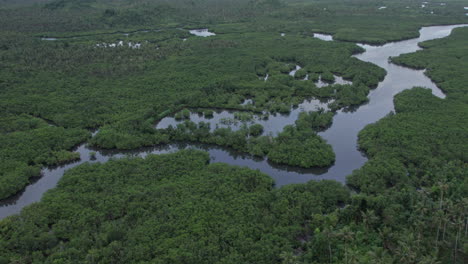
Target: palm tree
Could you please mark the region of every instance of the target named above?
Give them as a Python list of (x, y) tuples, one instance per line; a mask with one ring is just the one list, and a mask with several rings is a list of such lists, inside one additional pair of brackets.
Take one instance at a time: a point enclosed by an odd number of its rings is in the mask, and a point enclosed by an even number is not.
[(282, 258), (282, 264), (299, 264), (298, 259), (297, 261), (297, 256), (295, 256), (290, 252), (282, 252), (280, 255), (281, 260)]
[(437, 260), (437, 258), (433, 256), (425, 256), (420, 260), (419, 260), (418, 264), (441, 264), (441, 262)]
[(446, 204), (445, 209), (444, 211), (446, 212), (444, 215), (444, 223), (443, 228), (442, 241), (445, 241), (445, 237), (447, 228), (447, 224), (450, 222), (450, 218), (453, 210), (453, 204), (452, 200), (448, 199), (445, 203)]
[(355, 233), (350, 230), (349, 226), (347, 226), (340, 230), (340, 231), (338, 234), (338, 236), (342, 237), (344, 241), (345, 245), (345, 263), (348, 263), (348, 258), (347, 251), (348, 253), (347, 246), (348, 241), (352, 241), (354, 239), (354, 235)]
[(349, 254), (349, 263), (346, 259), (347, 262), (345, 263), (356, 264), (360, 263), (358, 258), (359, 254), (359, 252), (356, 247), (352, 247), (354, 248), (349, 249), (347, 254)]
[(385, 225), (382, 229), (378, 229), (379, 234), (383, 242), (383, 245), (385, 249), (387, 249), (389, 248), (388, 243), (391, 238), (393, 233), (391, 228), (386, 226)]
[(408, 231), (406, 236), (402, 234), (401, 239), (398, 243), (398, 247), (395, 251), (396, 254), (401, 262), (406, 263), (413, 263), (417, 256), (416, 252), (413, 250), (412, 243), (416, 240), (413, 233), (412, 233)]
[(468, 211), (468, 198), (463, 198), (461, 202), (462, 207), (462, 211), (461, 211), (463, 215), (464, 219), (464, 227), (465, 231), (464, 232), (464, 236), (466, 237), (468, 233), (468, 223), (467, 219)]
[(459, 217), (456, 218), (455, 221), (456, 226), (458, 226), (455, 240), (454, 253), (454, 263), (456, 263), (458, 252), (458, 245), (460, 237), (461, 232), (465, 221), (464, 217), (460, 214)]
[(329, 261), (331, 264), (332, 260), (332, 253), (331, 244), (331, 240), (334, 236), (335, 235), (333, 230), (330, 229), (332, 228), (326, 227), (323, 231), (326, 237), (328, 242), (329, 257)]
[(435, 215), (435, 218), (438, 223), (437, 228), (435, 243), (435, 249), (438, 250), (438, 245), (440, 230), (444, 217), (444, 214), (442, 210), (438, 210)]
[(441, 210), (443, 205), (444, 193), (448, 190), (449, 186), (445, 181), (444, 182), (440, 182), (439, 181), (438, 186), (440, 190), (439, 206), (439, 210)]
[(379, 220), (379, 219), (375, 214), (374, 210), (366, 210), (366, 212), (362, 212), (361, 210), (361, 214), (363, 221), (363, 222), (367, 229), (369, 229), (371, 225)]
[(367, 252), (367, 256), (369, 257), (369, 263), (376, 264), (382, 264), (393, 263), (392, 259), (390, 257), (387, 253), (383, 248), (375, 248), (371, 251)]

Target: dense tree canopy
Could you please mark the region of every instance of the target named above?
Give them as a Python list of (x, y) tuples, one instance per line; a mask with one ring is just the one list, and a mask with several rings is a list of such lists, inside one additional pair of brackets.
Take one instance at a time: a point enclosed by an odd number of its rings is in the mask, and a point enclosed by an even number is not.
[[(468, 115), (467, 96), (468, 87), (465, 72), (467, 68), (466, 60), (460, 59), (468, 56), (468, 28), (455, 29), (449, 38), (420, 43), (425, 49), (415, 53), (403, 55), (392, 59), (398, 63), (417, 68), (428, 67), (427, 73), (446, 93), (447, 97), (443, 99), (435, 97), (429, 89), (415, 88), (399, 93), (394, 100), (396, 113), (392, 114), (362, 130), (359, 135), (359, 145), (372, 159), (362, 168), (354, 172), (348, 179), (348, 184), (361, 191), (358, 199), (361, 205), (377, 214), (378, 218), (376, 229), (383, 233), (387, 230), (389, 240), (399, 244), (392, 253), (397, 255), (405, 251), (409, 253), (404, 259), (407, 264), (422, 258), (433, 261), (438, 259), (443, 263), (464, 263), (467, 255), (466, 239), (461, 230), (466, 227), (468, 169), (467, 164)], [(390, 242), (383, 242), (388, 248)]]
[[(78, 144), (86, 142), (98, 148), (133, 149), (178, 141), (199, 142), (223, 146), (268, 159), (273, 162), (308, 168), (330, 166), (336, 158), (331, 146), (317, 134), (330, 126), (336, 111), (350, 111), (366, 102), (368, 93), (385, 77), (385, 70), (351, 56), (364, 50), (352, 42), (379, 44), (415, 37), (422, 25), (467, 23), (465, 0), (448, 0), (443, 3), (423, 3), (415, 0), (374, 1), (318, 0), (170, 0), (113, 1), (109, 0), (0, 0), (0, 200), (9, 197), (22, 190), (46, 166), (59, 165), (80, 158), (72, 149)], [(468, 145), (468, 28), (459, 28), (448, 38), (419, 43), (423, 50), (391, 59), (398, 64), (423, 70), (448, 96), (444, 99), (437, 98), (427, 89), (419, 87), (402, 92), (394, 98), (395, 111), (359, 133), (359, 146), (370, 160), (347, 178), (347, 186), (331, 181), (316, 181), (277, 188), (269, 176), (254, 170), (210, 162), (209, 154), (200, 151), (186, 150), (171, 154), (113, 160), (103, 164), (83, 164), (66, 172), (57, 187), (47, 192), (41, 201), (24, 208), (21, 213), (0, 220), (0, 263), (405, 263), (467, 263), (468, 253), (467, 241)], [(328, 110), (304, 111), (293, 125), (287, 126), (277, 135), (267, 135), (260, 124), (247, 125), (235, 130), (228, 128), (211, 128), (209, 124), (190, 121), (190, 111), (197, 111), (206, 118), (212, 118), (216, 109), (234, 110), (236, 120), (248, 121), (255, 115), (287, 114), (307, 99), (329, 100)], [(154, 124), (166, 116), (174, 116), (181, 124), (157, 131)], [(217, 34), (204, 39), (190, 34), (189, 29), (207, 28)], [(313, 37), (313, 33), (330, 33), (336, 41), (324, 41)], [(336, 75), (352, 84), (335, 84)], [(319, 78), (331, 85), (321, 87), (315, 85)], [(98, 128), (99, 132), (92, 139), (90, 131)]]
[(48, 124), (43, 120), (26, 115), (15, 115), (8, 114), (0, 116), (0, 199), (6, 198), (14, 194), (23, 188), (29, 183), (29, 179), (39, 175), (41, 166), (54, 165), (58, 165), (75, 159), (79, 159), (79, 154), (67, 151), (77, 144), (84, 141), (89, 137), (89, 133), (85, 130), (81, 129), (66, 129)]
[(209, 158), (206, 153), (195, 151), (182, 151), (173, 154), (121, 160), (95, 165), (84, 165), (69, 171), (57, 188), (47, 194), (41, 203), (29, 207), (20, 215), (1, 221), (0, 255), (2, 263), (8, 263), (9, 259), (24, 263), (37, 262), (133, 263), (140, 262), (165, 263), (236, 263), (243, 262), (269, 263), (281, 261), (283, 253), (302, 246), (298, 240), (308, 229), (307, 224), (312, 215), (332, 212), (349, 199), (346, 189), (337, 182), (326, 181), (290, 186), (280, 189), (273, 189), (273, 180), (266, 175), (255, 171), (219, 164), (208, 164)]

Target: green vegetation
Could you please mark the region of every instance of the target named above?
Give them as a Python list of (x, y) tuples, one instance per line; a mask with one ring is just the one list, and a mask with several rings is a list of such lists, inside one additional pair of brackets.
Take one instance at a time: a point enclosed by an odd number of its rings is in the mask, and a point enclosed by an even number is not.
[(327, 129), (332, 123), (334, 114), (333, 112), (326, 112), (325, 113), (323, 109), (318, 110), (320, 111), (301, 112), (299, 115), (298, 119), (295, 123), (299, 130), (304, 130), (311, 129), (315, 131), (323, 131)]
[(267, 175), (247, 169), (220, 164), (207, 164), (210, 158), (206, 153), (195, 151), (181, 151), (174, 154), (110, 161), (104, 164), (84, 165), (67, 172), (56, 189), (49, 192), (41, 202), (25, 209), (21, 216), (14, 216), (0, 222), (0, 254), (2, 263), (10, 260), (22, 263), (50, 262), (133, 263), (143, 262), (164, 263), (241, 263), (253, 261), (257, 263), (273, 263), (287, 257), (293, 248), (301, 249), (301, 242), (297, 240), (309, 231), (308, 225), (313, 215), (334, 212), (341, 203), (348, 201), (349, 195), (344, 187), (335, 182), (327, 181), (288, 186), (281, 189), (272, 189), (273, 181)]
[[(179, 124), (175, 127), (170, 126), (166, 129), (157, 131), (172, 141), (184, 141), (199, 142), (229, 147), (242, 152), (246, 152), (259, 157), (268, 157), (269, 160), (279, 164), (284, 164), (306, 168), (315, 167), (326, 167), (332, 165), (335, 160), (335, 155), (330, 145), (316, 133), (323, 130), (332, 124), (334, 112), (325, 112), (323, 109), (317, 112), (304, 112), (299, 115), (299, 118), (294, 126), (285, 126), (284, 130), (275, 137), (268, 135), (260, 136), (263, 132), (263, 126), (259, 124), (248, 126), (245, 124), (235, 131), (230, 128), (217, 128), (212, 132), (210, 132), (210, 124), (204, 122), (196, 123), (188, 121)], [(252, 117), (251, 113), (237, 112), (233, 115), (238, 119), (249, 121)], [(224, 120), (225, 125), (230, 125), (232, 120)]]
[(321, 74), (321, 80), (325, 82), (333, 83), (335, 80), (335, 79), (334, 75), (330, 72), (325, 72)]
[[(0, 200), (22, 190), (33, 177), (39, 176), (41, 167), (63, 164), (80, 157), (72, 148), (85, 141), (101, 148), (131, 149), (176, 141), (200, 142), (225, 146), (279, 163), (303, 167), (330, 166), (336, 159), (332, 149), (317, 133), (330, 126), (335, 112), (302, 112), (294, 126), (288, 126), (276, 137), (264, 135), (261, 125), (242, 126), (237, 132), (225, 127), (211, 131), (209, 124), (189, 122), (190, 109), (199, 109), (207, 119), (214, 116), (212, 109), (243, 110), (235, 118), (244, 121), (252, 120), (252, 113), (286, 113), (306, 99), (330, 99), (332, 111), (345, 110), (366, 102), (368, 93), (386, 75), (384, 70), (350, 56), (363, 50), (352, 42), (381, 43), (415, 37), (424, 25), (466, 23), (465, 0), (447, 0), (445, 6), (429, 2), (429, 8), (420, 8), (421, 1), (411, 0), (380, 1), (362, 0), (198, 0), (143, 0), (137, 1), (85, 0), (2, 0), (0, 7)], [(56, 188), (46, 193), (41, 202), (28, 206), (19, 214), (0, 221), (0, 263), (369, 263), (465, 263), (468, 257), (466, 228), (468, 163), (468, 95), (468, 30), (458, 29), (448, 38), (420, 43), (424, 50), (394, 58), (393, 62), (416, 68), (428, 68), (427, 73), (447, 95), (446, 99), (435, 98), (428, 89), (414, 88), (395, 96), (395, 112), (364, 129), (359, 136), (359, 145), (370, 161), (349, 176), (347, 183), (353, 192), (336, 182), (324, 181), (274, 188), (273, 180), (260, 172), (221, 164), (209, 164), (209, 154), (198, 151), (181, 151), (174, 154), (112, 160), (104, 164), (84, 164), (68, 171)], [(162, 132), (154, 129), (154, 124), (170, 114), (185, 122)], [(335, 74), (353, 82), (351, 86), (335, 84), (319, 88), (313, 83), (321, 76), (324, 81), (332, 82)], [(207, 38), (191, 36), (187, 29), (208, 28), (218, 35)], [(338, 41), (328, 42), (311, 37), (314, 32), (330, 33)], [(303, 68), (293, 77), (287, 75), (297, 64)], [(99, 128), (99, 133), (91, 139), (89, 130)], [(241, 105), (248, 97), (254, 104)], [(52, 42), (40, 37), (57, 37)]]
[[(15, 116), (26, 114), (46, 119), (65, 129), (87, 129), (100, 127), (99, 134), (89, 143), (102, 148), (130, 149), (169, 142), (168, 136), (154, 131), (153, 126), (156, 121), (183, 108), (209, 107), (285, 113), (305, 99), (314, 98), (334, 99), (331, 110), (347, 109), (366, 102), (368, 91), (384, 77), (385, 72), (377, 66), (349, 57), (363, 50), (352, 43), (322, 41), (312, 37), (313, 32), (333, 33), (334, 39), (378, 43), (415, 36), (419, 26), (437, 23), (459, 23), (467, 20), (461, 11), (463, 1), (450, 0), (446, 7), (434, 6), (435, 15), (429, 14), (413, 1), (395, 1), (386, 4), (388, 9), (376, 12), (381, 3), (370, 4), (368, 0), (350, 1), (216, 1), (212, 0), (194, 1), (123, 1), (91, 0), (87, 1), (55, 0), (30, 6), (31, 1), (4, 1), (0, 9), (0, 68), (0, 108), (2, 112)], [(354, 85), (332, 85), (318, 89), (313, 83), (320, 75), (326, 80), (332, 81), (334, 73), (352, 81)], [(208, 38), (200, 38), (189, 34), (187, 29), (208, 27), (218, 35)], [(296, 79), (286, 74), (297, 65), (303, 67), (297, 74)], [(245, 98), (252, 98), (256, 104), (240, 105)], [(40, 40), (43, 36), (60, 38), (55, 41)], [(129, 48), (129, 43), (140, 43), (141, 48)], [(305, 73), (310, 75), (309, 81), (301, 81)], [(260, 154), (263, 147), (256, 147), (254, 152)], [(269, 74), (268, 81), (257, 78)], [(285, 38), (280, 36), (279, 32), (286, 32)], [(182, 112), (180, 118), (188, 117)]]
[[(311, 72), (332, 71), (352, 80), (354, 85), (335, 88), (346, 91), (364, 88), (364, 94), (384, 76), (384, 70), (349, 56), (362, 50), (352, 43), (328, 43), (306, 36), (291, 36), (283, 39), (272, 33), (224, 34), (206, 39), (193, 37), (184, 43), (177, 34), (186, 34), (181, 30), (174, 30), (173, 34), (165, 31), (131, 34), (126, 41), (143, 43), (139, 50), (126, 47), (106, 48), (94, 47), (98, 42), (115, 43), (124, 36), (106, 35), (97, 41), (95, 36), (61, 41), (44, 41), (19, 36), (8, 36), (0, 41), (10, 48), (0, 51), (1, 61), (5, 68), (1, 75), (4, 80), (0, 107), (14, 114), (28, 113), (54, 121), (57, 125), (67, 127), (93, 128), (102, 127), (93, 143), (106, 148), (132, 148), (155, 143), (153, 132), (149, 127), (160, 117), (177, 110), (182, 105), (189, 107), (211, 107), (288, 113), (291, 106), (311, 97), (335, 98), (334, 88), (325, 90), (316, 88), (312, 81), (300, 81), (280, 72), (279, 66), (288, 61), (297, 61)], [(255, 67), (267, 67), (270, 77), (266, 82), (257, 78)], [(249, 97), (255, 101), (255, 105), (241, 106), (242, 99)], [(337, 108), (350, 106), (347, 101), (337, 98), (341, 103)], [(170, 39), (159, 41), (159, 37), (174, 34)]]
[[(468, 91), (466, 69), (468, 69), (467, 59), (468, 28), (460, 28), (447, 38), (420, 43), (427, 49), (395, 58), (392, 61), (417, 68), (428, 67), (427, 73), (447, 94), (447, 99), (440, 99), (432, 95), (430, 89), (414, 88), (398, 94), (394, 100), (396, 113), (388, 116), (375, 124), (367, 126), (359, 135), (359, 145), (371, 159), (368, 163), (348, 177), (348, 184), (361, 192), (352, 199), (359, 202), (362, 212), (372, 212), (373, 221), (367, 235), (380, 237), (384, 248), (393, 256), (401, 257), (404, 263), (410, 263), (424, 259), (433, 262), (437, 260), (443, 263), (465, 263), (468, 252), (466, 247), (467, 237), (463, 230), (466, 226), (468, 163), (468, 146), (466, 142), (468, 135)], [(400, 254), (407, 252), (405, 256)]]
[(308, 72), (304, 69), (300, 69), (295, 73), (294, 77), (297, 79), (301, 79), (302, 80), (306, 77), (307, 73)]
[(421, 69), (427, 69), (425, 74), (430, 77), (447, 96), (450, 101), (454, 101), (468, 103), (468, 92), (467, 88), (468, 78), (466, 71), (468, 67), (468, 46), (464, 44), (468, 43), (467, 28), (463, 27), (454, 29), (450, 37), (446, 38), (423, 42), (418, 44), (425, 49), (412, 53), (402, 55), (398, 57), (392, 58), (392, 62), (409, 67)]
[(190, 111), (187, 109), (183, 109), (183, 110), (175, 114), (175, 116), (174, 116), (176, 120), (189, 119), (190, 119)]
[[(332, 33), (336, 39), (357, 42), (381, 43), (415, 37), (420, 26), (434, 24), (449, 24), (460, 23), (467, 20), (462, 8), (467, 5), (465, 0), (448, 0), (443, 7), (437, 2), (429, 3), (427, 8), (421, 8), (421, 1), (411, 0), (376, 1), (364, 0), (347, 1), (343, 0), (236, 0), (199, 0), (195, 1), (179, 0), (141, 0), (137, 2), (127, 1), (95, 0), (78, 1), (70, 0), (42, 0), (38, 1), (24, 0), (17, 1), (3, 0), (0, 10), (0, 24), (4, 30), (29, 33), (55, 33), (51, 36), (64, 35), (84, 35), (84, 32), (111, 32), (146, 28), (174, 26), (192, 28), (209, 27), (224, 33), (255, 31), (285, 33), (289, 36), (298, 32), (315, 32)], [(31, 6), (31, 2), (48, 4)], [(387, 6), (385, 10), (377, 10), (382, 6)]]
[(320, 166), (321, 167), (325, 167), (331, 165), (335, 159), (335, 155), (330, 145), (329, 145), (321, 138), (311, 130), (300, 130), (292, 126), (286, 126), (283, 131), (273, 141), (271, 150), (268, 153), (268, 159), (274, 162), (307, 168)]
[(203, 114), (205, 118), (213, 118), (214, 114), (214, 112), (215, 111), (211, 110), (207, 109), (209, 110), (205, 110), (204, 109)]
[(234, 114), (234, 118), (242, 122), (252, 121), (253, 117), (253, 115), (252, 113), (244, 112), (235, 112)]
[(2, 129), (0, 135), (0, 199), (4, 199), (18, 192), (28, 184), (31, 177), (38, 177), (40, 174), (40, 167), (48, 165), (58, 165), (80, 158), (78, 153), (69, 152), (74, 146), (86, 140), (90, 136), (87, 131), (80, 129), (66, 129), (49, 125), (43, 120), (26, 115), (21, 115), (17, 116), (8, 114), (0, 116), (0, 122)]
[(286, 126), (283, 131), (273, 140), (271, 148), (268, 152), (268, 159), (276, 163), (285, 164), (306, 168), (315, 167), (326, 167), (332, 165), (335, 160), (335, 155), (330, 145), (315, 133), (321, 131), (331, 126), (334, 114), (333, 112), (324, 112), (322, 108), (320, 111), (301, 112), (294, 126)]
[(264, 129), (262, 125), (260, 124), (255, 124), (249, 127), (249, 135), (254, 137), (258, 136), (262, 134)]

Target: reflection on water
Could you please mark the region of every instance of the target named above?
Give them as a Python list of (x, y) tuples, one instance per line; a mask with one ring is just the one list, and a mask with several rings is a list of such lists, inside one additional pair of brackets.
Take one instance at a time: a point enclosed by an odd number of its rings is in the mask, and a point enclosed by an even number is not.
[(297, 71), (301, 69), (301, 68), (298, 64), (297, 66), (296, 64), (295, 69), (294, 69), (288, 74), (293, 77), (294, 77)]
[[(334, 76), (334, 80), (333, 84), (347, 85), (351, 85), (352, 83), (353, 82), (343, 79), (341, 76), (333, 75)], [(322, 77), (320, 76), (318, 81), (314, 84), (319, 88), (327, 86), (329, 86), (331, 83), (327, 81), (322, 80)]]
[[(76, 151), (80, 153), (80, 161), (54, 168), (44, 168), (42, 172), (43, 178), (37, 179), (21, 193), (9, 199), (3, 201), (0, 207), (0, 218), (17, 213), (25, 206), (40, 200), (44, 192), (56, 186), (58, 181), (66, 170), (86, 162), (105, 162), (112, 158), (120, 158), (126, 156), (135, 156), (144, 157), (149, 154), (159, 154), (168, 153), (187, 148), (201, 149), (209, 152), (212, 162), (222, 162), (257, 169), (271, 176), (276, 182), (277, 186), (294, 183), (302, 183), (312, 180), (329, 179), (344, 182), (346, 176), (356, 169), (360, 168), (367, 160), (357, 148), (357, 135), (366, 125), (377, 121), (393, 110), (393, 96), (403, 90), (416, 86), (422, 86), (431, 89), (434, 95), (443, 98), (444, 95), (431, 80), (427, 78), (422, 70), (414, 70), (392, 64), (388, 61), (390, 57), (419, 50), (417, 43), (422, 41), (448, 36), (453, 28), (467, 25), (425, 27), (420, 30), (420, 38), (391, 43), (381, 46), (360, 45), (367, 50), (363, 54), (355, 55), (356, 58), (373, 63), (387, 70), (386, 78), (369, 95), (369, 102), (352, 112), (340, 111), (335, 115), (332, 126), (327, 130), (319, 134), (331, 144), (336, 155), (335, 164), (329, 168), (303, 170), (298, 168), (270, 164), (267, 160), (213, 146), (197, 144), (173, 144), (161, 147), (146, 148), (129, 151), (107, 151), (89, 148), (84, 145), (79, 146)], [(256, 120), (254, 122), (263, 124), (267, 133), (276, 133), (288, 124), (293, 124), (300, 112), (313, 110), (322, 103), (313, 100), (302, 104), (288, 115), (270, 115), (268, 120)], [(219, 120), (224, 117), (231, 117), (232, 113), (227, 110), (215, 113), (212, 119), (208, 119), (193, 113), (189, 116), (195, 123), (197, 118), (201, 121), (208, 122)], [(162, 128), (178, 122), (173, 119), (165, 118), (158, 124), (157, 128)], [(91, 152), (95, 152), (95, 159), (91, 160)]]
[(215, 33), (207, 31), (209, 30), (207, 29), (193, 29), (195, 30), (190, 30), (189, 33), (190, 33), (197, 36), (203, 37), (207, 37), (216, 35)]
[[(270, 114), (262, 113), (264, 114), (252, 113), (251, 119), (245, 121), (241, 121), (234, 115), (240, 111), (222, 110), (214, 110), (212, 117), (205, 117), (204, 115), (194, 112), (190, 112), (190, 121), (198, 124), (198, 123), (202, 122), (210, 124), (210, 128), (212, 132), (217, 128), (226, 128), (230, 127), (233, 131), (239, 130), (244, 125), (261, 124), (264, 128), (264, 135), (270, 134), (275, 135), (283, 130), (286, 125), (293, 125), (297, 119), (300, 112), (309, 111), (316, 111), (321, 108), (327, 110), (328, 110), (328, 105), (331, 101), (322, 102), (316, 99), (312, 100), (307, 100), (300, 104), (288, 114), (282, 114), (278, 113), (274, 114)], [(156, 129), (164, 129), (170, 126), (175, 127), (179, 124), (184, 122), (186, 120), (177, 120), (173, 117), (165, 117), (156, 125)], [(249, 103), (253, 103), (251, 99), (247, 99), (251, 101), (245, 100)]]
[(331, 35), (316, 33), (315, 32), (313, 36), (316, 38), (326, 41), (333, 41), (333, 37)]

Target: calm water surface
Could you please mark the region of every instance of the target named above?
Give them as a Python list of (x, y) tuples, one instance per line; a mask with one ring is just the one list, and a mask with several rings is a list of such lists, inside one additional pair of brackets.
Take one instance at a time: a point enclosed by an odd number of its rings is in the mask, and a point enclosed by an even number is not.
[(210, 33), (208, 29), (195, 29), (193, 30), (189, 30), (189, 34), (190, 33), (197, 36), (203, 37), (207, 37), (216, 35), (215, 33), (211, 32)]
[[(80, 153), (81, 160), (67, 165), (53, 168), (45, 168), (41, 171), (43, 176), (27, 187), (24, 191), (9, 199), (3, 201), (0, 205), (0, 219), (18, 212), (25, 206), (40, 200), (44, 192), (56, 186), (65, 171), (86, 162), (105, 162), (112, 158), (119, 158), (130, 155), (144, 157), (149, 154), (160, 154), (174, 152), (181, 149), (190, 148), (202, 149), (210, 153), (212, 162), (223, 162), (233, 165), (245, 166), (254, 169), (258, 169), (274, 178), (277, 186), (294, 183), (303, 183), (311, 180), (330, 179), (345, 183), (345, 177), (353, 171), (361, 167), (367, 160), (357, 148), (357, 135), (366, 125), (375, 122), (394, 110), (393, 101), (393, 96), (403, 90), (416, 86), (423, 86), (431, 89), (434, 95), (444, 98), (445, 96), (430, 79), (425, 76), (423, 70), (414, 70), (395, 65), (389, 62), (390, 57), (419, 50), (417, 43), (424, 41), (448, 36), (453, 28), (464, 26), (468, 25), (453, 25), (449, 26), (441, 26), (427, 27), (420, 29), (420, 38), (391, 43), (381, 46), (359, 45), (367, 50), (363, 53), (355, 56), (356, 58), (373, 63), (387, 70), (386, 78), (369, 95), (369, 102), (361, 106), (354, 112), (339, 111), (335, 116), (331, 128), (319, 134), (332, 145), (336, 155), (336, 163), (329, 168), (311, 169), (303, 169), (272, 164), (265, 159), (259, 159), (219, 147), (199, 144), (173, 144), (163, 147), (147, 148), (124, 152), (107, 151), (90, 149), (84, 144), (78, 147), (76, 151)], [(254, 121), (263, 124), (267, 133), (275, 133), (281, 130), (286, 124), (293, 124), (300, 112), (313, 110), (319, 107), (326, 107), (325, 103), (315, 100), (303, 102), (298, 108), (292, 110), (291, 115), (281, 115), (271, 116), (267, 121), (261, 120)], [(223, 111), (220, 113), (216, 113), (213, 122), (214, 126), (228, 111)], [(94, 161), (90, 157), (90, 152), (97, 152)], [(318, 35), (325, 40), (331, 40), (331, 36)], [(197, 118), (202, 118), (192, 114), (192, 121), (197, 122)]]

